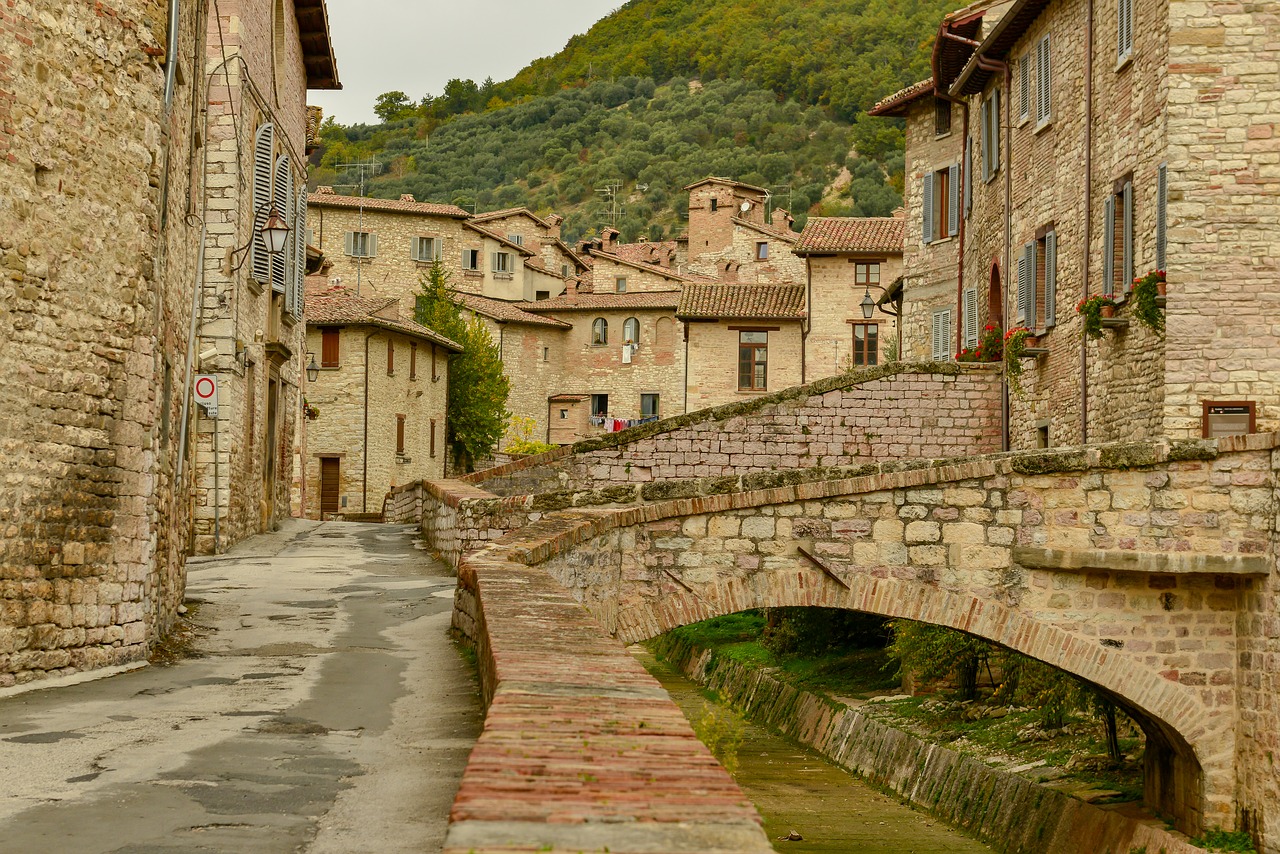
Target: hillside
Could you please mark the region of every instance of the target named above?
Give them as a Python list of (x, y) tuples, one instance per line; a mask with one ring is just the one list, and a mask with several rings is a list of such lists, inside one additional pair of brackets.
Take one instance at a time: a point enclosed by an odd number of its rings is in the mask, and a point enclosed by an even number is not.
[(482, 210), (517, 205), (566, 215), (565, 234), (570, 240), (614, 221), (605, 214), (611, 203), (601, 188), (617, 183), (622, 211), (616, 222), (628, 241), (644, 234), (654, 239), (682, 231), (685, 201), (679, 187), (713, 173), (765, 186), (803, 222), (807, 213), (884, 215), (900, 202), (902, 136), (897, 122), (867, 118), (862, 112), (879, 98), (928, 74), (928, 46), (939, 16), (955, 4), (947, 0), (714, 0), (698, 4), (667, 0), (632, 0), (553, 56), (536, 61), (505, 83), (452, 80), (441, 95), (416, 102), (400, 91), (379, 97), (377, 112), (389, 121), (376, 125), (324, 125), (321, 150), (313, 159), (313, 184), (336, 184), (342, 192), (355, 192), (355, 173), (337, 173), (337, 164), (376, 159), (383, 171), (366, 188), (370, 195), (389, 198), (408, 191), (423, 200), (448, 201)]

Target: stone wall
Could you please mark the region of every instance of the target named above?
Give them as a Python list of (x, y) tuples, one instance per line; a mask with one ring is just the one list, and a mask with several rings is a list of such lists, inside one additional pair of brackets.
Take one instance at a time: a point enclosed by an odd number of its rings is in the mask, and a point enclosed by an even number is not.
[[(765, 393), (793, 387), (802, 384), (803, 343), (801, 322), (797, 319), (777, 321), (724, 320), (713, 322), (693, 322), (686, 324), (687, 370), (687, 411), (695, 411), (710, 407), (758, 398)], [(766, 391), (739, 390), (739, 351), (741, 330), (766, 330), (768, 336)]]
[(702, 650), (692, 649), (664, 638), (658, 644), (658, 652), (697, 683), (710, 688), (755, 722), (813, 748), (835, 764), (1007, 854), (1039, 854), (1046, 851), (1162, 851), (1166, 854), (1197, 854), (1203, 850), (1160, 827), (1079, 800), (1068, 795), (887, 726), (846, 705), (796, 689), (764, 672)]
[(584, 489), (607, 484), (716, 476), (768, 470), (853, 465), (873, 460), (951, 456), (1000, 450), (999, 376), (991, 371), (940, 364), (908, 365), (898, 363), (853, 372), (741, 403), (691, 413), (571, 446), (571, 455), (560, 452), (469, 475), (466, 479), (502, 496), (566, 489)]
[(873, 299), (878, 299), (886, 288), (902, 274), (901, 256), (840, 256), (812, 256), (808, 258), (809, 301), (816, 309), (810, 319), (810, 327), (805, 337), (805, 379), (833, 376), (852, 368), (853, 324), (878, 324), (878, 344), (874, 364), (888, 363), (890, 354), (898, 351), (897, 318), (876, 310), (870, 320), (863, 317), (861, 303), (868, 289), (856, 286), (856, 265), (862, 263), (879, 264), (881, 286), (869, 288)]

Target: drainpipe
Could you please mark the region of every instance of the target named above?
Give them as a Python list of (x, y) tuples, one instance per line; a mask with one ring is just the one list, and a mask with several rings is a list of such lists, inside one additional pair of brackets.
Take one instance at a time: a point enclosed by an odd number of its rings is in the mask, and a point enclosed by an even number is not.
[[(1093, 98), (1093, 51), (1094, 1), (1089, 0), (1086, 5), (1085, 62), (1085, 86), (1084, 90), (1085, 112), (1085, 166), (1084, 189), (1083, 255), (1082, 268), (1083, 272), (1082, 295), (1086, 300), (1089, 296), (1091, 233), (1092, 158)], [(1080, 341), (1081, 423), (1082, 444), (1087, 444), (1089, 439), (1088, 422), (1088, 387), (1087, 336), (1082, 334)]]
[[(964, 306), (963, 302), (966, 223), (966, 218), (963, 206), (965, 188), (973, 177), (969, 173), (970, 165), (967, 158), (962, 161), (959, 172), (961, 176), (961, 186), (952, 190), (960, 194), (959, 202), (961, 213), (958, 224), (957, 247), (957, 311), (956, 316), (961, 321), (956, 325), (955, 346), (954, 352), (958, 355), (963, 345), (964, 323)], [(935, 95), (951, 103), (960, 105), (962, 109), (962, 118), (961, 157), (965, 157), (969, 128), (969, 113), (967, 101), (954, 97), (949, 94), (935, 90)], [(948, 33), (953, 39), (967, 43), (971, 41)]]
[(172, 105), (176, 86), (177, 52), (179, 36), (179, 22), (180, 0), (170, 0), (169, 4), (165, 76), (164, 101), (166, 114)]
[[(1012, 186), (1011, 175), (1011, 79), (1011, 68), (1007, 63), (979, 56), (978, 66), (986, 71), (1003, 72), (1005, 116), (1001, 127), (1003, 139), (1003, 167), (1005, 174), (1004, 222), (1004, 274), (1002, 278), (1002, 322), (1008, 317), (1009, 288), (1007, 284), (1012, 252), (1011, 199)], [(1002, 399), (1002, 448), (1009, 451), (1011, 445), (1010, 428), (1010, 405), (1008, 384), (1006, 378)]]
[(684, 391), (683, 414), (688, 414), (688, 386), (689, 346), (689, 340), (690, 324), (685, 321), (684, 326)]
[(362, 513), (367, 513), (367, 472), (369, 456), (368, 451), (369, 386), (369, 343), (371, 338), (379, 333), (376, 329), (366, 335), (364, 342), (364, 396), (363, 419), (363, 442), (362, 451), (363, 455), (362, 474)]
[(805, 256), (806, 269), (806, 308), (805, 315), (801, 330), (802, 334), (801, 361), (801, 386), (807, 382), (806, 371), (807, 373), (806, 363), (807, 339), (811, 330), (812, 292), (812, 276), (810, 256)]

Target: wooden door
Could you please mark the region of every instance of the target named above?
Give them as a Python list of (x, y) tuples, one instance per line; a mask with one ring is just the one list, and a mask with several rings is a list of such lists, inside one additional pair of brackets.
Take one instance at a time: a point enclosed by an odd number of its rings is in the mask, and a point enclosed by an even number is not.
[(320, 459), (320, 507), (322, 520), (328, 515), (338, 513), (340, 509), (339, 502), (340, 483), (339, 479), (340, 469), (340, 459), (327, 457)]

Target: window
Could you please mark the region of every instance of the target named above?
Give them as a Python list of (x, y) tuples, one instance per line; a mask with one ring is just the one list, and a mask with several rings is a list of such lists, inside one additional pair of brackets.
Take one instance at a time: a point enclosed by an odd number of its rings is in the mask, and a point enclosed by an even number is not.
[(591, 394), (591, 415), (602, 417), (608, 415), (608, 394)]
[(855, 263), (855, 281), (858, 288), (864, 288), (878, 286), (880, 283), (880, 262), (873, 263)]
[(1133, 188), (1131, 176), (1118, 182), (1114, 193), (1107, 197), (1104, 210), (1103, 285), (1103, 294), (1110, 296), (1127, 294), (1133, 278), (1133, 260), (1134, 256), (1133, 237)]
[(858, 366), (873, 366), (878, 364), (878, 323), (854, 323), (853, 328), (853, 365)]
[(542, 361), (546, 362), (549, 361), (549, 347), (543, 347), (542, 352)]
[(524, 242), (523, 235), (515, 234), (508, 234), (507, 239), (511, 242), (519, 246), (523, 246)]
[(376, 257), (377, 235), (370, 232), (351, 231), (345, 233), (344, 251), (346, 255), (358, 258), (369, 258)]
[(623, 344), (638, 344), (640, 337), (640, 325), (637, 318), (632, 317), (624, 321), (623, 330)]
[(411, 242), (411, 257), (418, 262), (433, 262), (442, 259), (442, 240), (431, 237), (412, 237)]
[(1156, 203), (1157, 207), (1156, 218), (1156, 266), (1158, 270), (1167, 270), (1167, 185), (1167, 163), (1163, 163), (1158, 166), (1157, 178)]
[(435, 344), (432, 344), (431, 349), (431, 369), (432, 381), (436, 382), (439, 378), (437, 370), (437, 349)]
[(567, 420), (568, 416), (568, 409), (559, 409), (559, 418), (562, 420)]
[(479, 270), (479, 265), (478, 260), (479, 254), (479, 250), (475, 249), (467, 249), (462, 251), (462, 268), (465, 270)]
[(393, 340), (388, 339), (387, 344), (387, 376), (394, 376), (394, 353), (395, 353)]
[(606, 345), (608, 342), (608, 322), (603, 318), (597, 318), (592, 325), (592, 337), (591, 341), (592, 345)]
[(761, 241), (756, 243), (755, 259), (760, 261), (767, 260), (769, 256), (769, 243)]
[(340, 328), (325, 328), (321, 330), (322, 344), (321, 367), (339, 368), (339, 352)]
[(999, 90), (994, 90), (983, 100), (980, 111), (981, 139), (983, 162), (983, 181), (991, 181), (999, 171), (1000, 163), (1000, 103)]
[(429, 457), (436, 457), (436, 419), (432, 418), (430, 421), (429, 446)]
[(1031, 101), (1031, 55), (1029, 51), (1022, 55), (1018, 61), (1018, 84), (1017, 99), (1019, 121), (1025, 121), (1030, 117)]
[(1133, 0), (1119, 0), (1118, 4), (1117, 27), (1117, 63), (1122, 63), (1132, 55), (1133, 49)]
[(570, 278), (570, 266), (567, 264), (562, 264), (561, 269), (561, 273), (562, 277), (566, 278)]
[(657, 416), (659, 415), (659, 394), (655, 393), (642, 393), (640, 396), (640, 414), (642, 418)]
[(492, 256), (492, 269), (494, 273), (511, 273), (511, 255), (507, 252), (495, 252)]
[(768, 331), (740, 331), (738, 385), (739, 391), (765, 391), (767, 385)]
[(410, 357), (409, 380), (416, 380), (416, 370), (417, 344), (416, 342), (410, 342)]
[(627, 278), (620, 276), (615, 278), (615, 293), (627, 293)]
[(959, 182), (959, 163), (926, 175), (923, 188), (923, 242), (927, 244), (950, 237), (958, 232), (959, 222), (959, 196), (955, 191)]
[(535, 292), (535, 301), (541, 301), (545, 300), (550, 299), (550, 291), (546, 290), (539, 290)]
[(934, 98), (935, 114), (935, 136), (945, 136), (951, 132), (952, 116), (952, 106), (950, 102), (942, 98)]
[(396, 455), (403, 457), (405, 454), (405, 426), (406, 416), (402, 414), (397, 414), (396, 439)]
[(1037, 128), (1042, 127), (1049, 122), (1051, 117), (1052, 85), (1050, 35), (1046, 35), (1036, 44), (1036, 102), (1035, 107)]
[(718, 199), (713, 196), (710, 200), (710, 211), (715, 213), (718, 209)]
[(951, 354), (952, 328), (952, 310), (948, 309), (936, 310), (932, 312), (932, 360), (937, 361), (944, 361), (949, 359)]
[(1017, 261), (1017, 320), (1032, 329), (1050, 328), (1056, 324), (1056, 233), (1048, 228), (1039, 238), (1024, 245), (1022, 254)]

